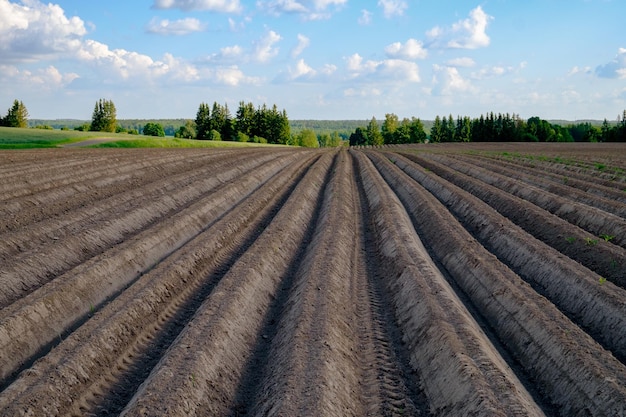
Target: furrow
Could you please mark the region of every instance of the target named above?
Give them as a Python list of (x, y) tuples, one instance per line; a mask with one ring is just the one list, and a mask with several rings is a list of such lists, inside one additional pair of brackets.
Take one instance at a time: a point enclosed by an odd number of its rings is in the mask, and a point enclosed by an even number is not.
[[(601, 277), (574, 261), (560, 255), (558, 251), (533, 238), (482, 201), (456, 186), (438, 177), (428, 174), (400, 155), (385, 154), (396, 165), (421, 185), (446, 206), (473, 236), (484, 246), (552, 302), (582, 327), (586, 329), (606, 348), (612, 351), (623, 363), (626, 358), (626, 317), (623, 313), (626, 302), (626, 290), (618, 287), (609, 282), (602, 283)], [(371, 158), (381, 158), (377, 154)]]
[[(42, 185), (50, 186), (43, 190), (34, 190), (30, 187), (21, 188), (29, 195), (0, 203), (0, 210), (11, 217), (0, 220), (0, 228), (3, 232), (12, 231), (22, 232), (25, 228), (43, 220), (54, 220), (71, 212), (79, 211), (86, 206), (91, 206), (100, 200), (104, 200), (118, 194), (138, 189), (152, 182), (159, 181), (170, 181), (180, 175), (216, 162), (218, 155), (207, 155), (202, 158), (186, 158), (180, 157), (174, 161), (164, 157), (163, 160), (154, 160), (138, 155), (136, 159), (121, 166), (117, 163), (103, 164), (105, 168), (94, 170), (97, 174), (88, 172), (81, 173), (65, 172), (65, 181), (51, 179)], [(165, 170), (169, 175), (165, 179), (162, 174)], [(74, 180), (69, 184), (64, 184), (70, 179)]]
[(403, 206), (369, 160), (362, 152), (354, 151), (359, 167), (374, 225), (373, 232), (379, 245), (380, 260), (387, 268), (386, 289), (391, 295), (397, 320), (410, 353), (411, 365), (419, 373), (432, 415), (467, 415), (478, 414), (495, 416), (530, 415), (543, 415), (523, 386), (498, 354), (435, 265), (417, 235)]
[(555, 306), (539, 295), (526, 283), (481, 246), (471, 236), (437, 200), (398, 168), (383, 158), (377, 158), (377, 166), (385, 178), (399, 195), (410, 212), (417, 231), (428, 243), (433, 253), (485, 318), (504, 343), (563, 416), (580, 415), (618, 415), (626, 401), (626, 367), (584, 332), (565, 317)]
[(196, 415), (226, 415), (233, 407), (237, 388), (247, 360), (259, 339), (264, 317), (281, 282), (294, 262), (306, 238), (309, 225), (314, 221), (315, 213), (323, 192), (323, 183), (334, 156), (330, 153), (325, 153), (308, 172), (273, 220), (245, 254), (244, 253), (220, 281), (189, 323), (141, 387), (122, 414), (126, 416), (151, 415), (191, 416)]
[(20, 376), (0, 397), (0, 409), (4, 414), (17, 415), (25, 410), (36, 415), (85, 414), (117, 415), (161, 356), (232, 263), (243, 253), (263, 228), (269, 224), (275, 211), (284, 201), (312, 162), (313, 155), (293, 163), (275, 175), (208, 229), (143, 276), (49, 353)]
[(254, 190), (281, 169), (302, 155), (290, 154), (238, 179), (219, 191), (214, 193), (161, 222), (155, 227), (147, 230), (79, 266), (0, 311), (0, 380), (5, 380), (31, 358), (66, 331), (84, 319), (107, 299), (120, 291), (163, 259), (203, 231)]
[[(626, 219), (583, 204), (577, 203), (545, 191), (533, 186), (481, 168), (466, 164), (455, 162), (454, 166), (455, 170), (473, 177), (532, 203), (541, 208), (566, 220), (572, 224), (580, 227), (597, 237), (604, 235), (614, 236), (612, 242), (626, 248)], [(450, 163), (449, 159), (432, 156), (432, 158), (443, 163)]]
[(482, 200), (508, 219), (536, 238), (622, 288), (626, 288), (626, 254), (623, 248), (605, 241), (554, 215), (521, 198), (510, 194), (496, 187), (454, 170), (462, 163), (458, 161), (448, 166), (428, 159), (409, 154), (402, 154), (411, 160), (435, 173), (440, 177), (456, 185)]
[[(544, 163), (539, 170), (544, 178), (550, 178), (553, 182), (563, 184), (577, 189), (590, 194), (615, 201), (626, 203), (626, 196), (623, 190), (625, 185), (619, 182), (599, 179), (595, 176), (572, 173), (563, 166), (552, 166)], [(537, 162), (528, 162), (518, 159), (514, 160), (506, 159), (508, 163), (515, 167), (515, 170), (523, 169), (523, 172), (533, 175), (538, 171)], [(490, 160), (502, 161), (502, 158), (497, 158), (491, 157)]]
[[(606, 198), (573, 188), (567, 184), (563, 184), (562, 177), (558, 182), (550, 181), (543, 172), (541, 177), (537, 176), (537, 172), (530, 171), (518, 166), (511, 167), (510, 163), (502, 161), (496, 163), (487, 158), (474, 156), (471, 158), (457, 156), (456, 159), (468, 162), (488, 170), (536, 187), (547, 192), (584, 205), (596, 208), (626, 219), (626, 204), (622, 203), (610, 198)], [(624, 193), (620, 193), (621, 198)]]
[[(224, 170), (218, 175), (201, 177), (164, 195), (164, 191), (156, 187), (154, 199), (132, 199), (128, 202), (134, 206), (129, 208), (122, 203), (117, 207), (118, 198), (108, 202), (109, 210), (102, 210), (99, 206), (89, 207), (83, 217), (87, 223), (80, 226), (75, 225), (64, 233), (59, 233), (50, 238), (50, 234), (61, 231), (43, 228), (42, 232), (47, 238), (48, 245), (37, 246), (26, 252), (9, 257), (0, 274), (0, 308), (5, 307), (49, 281), (93, 257), (103, 253), (110, 248), (129, 239), (151, 227), (157, 222), (182, 210), (231, 181), (246, 173), (257, 169), (265, 163), (271, 165), (277, 158), (271, 155), (246, 161), (233, 167), (227, 162), (222, 166)], [(20, 247), (20, 236), (4, 242), (8, 245)], [(99, 215), (88, 216), (95, 210), (99, 211)], [(40, 233), (36, 232), (34, 238)]]
[[(356, 254), (360, 253), (358, 216), (355, 221), (356, 205), (356, 189), (349, 155), (343, 150), (337, 157), (325, 196), (315, 233), (297, 273), (271, 343), (269, 355), (272, 360), (257, 392), (257, 404), (250, 414), (259, 416), (270, 415), (362, 416), (366, 414), (362, 404), (367, 401), (360, 386), (361, 364), (374, 360), (378, 365), (383, 359), (364, 355), (359, 349), (359, 336), (353, 324), (357, 316), (357, 306), (350, 302), (355, 296), (356, 286), (363, 286), (364, 282), (356, 282), (357, 260)], [(386, 370), (376, 369), (388, 376), (384, 396), (377, 392), (375, 397), (382, 402), (395, 402), (399, 406), (408, 403), (406, 415), (413, 415), (410, 400), (406, 401), (404, 392), (393, 388), (399, 384), (391, 373), (391, 369)]]
[(7, 210), (16, 205), (15, 201), (24, 201), (22, 207), (49, 200), (48, 194), (62, 192), (64, 188), (69, 189), (86, 182), (110, 181), (114, 178), (107, 178), (112, 171), (118, 174), (129, 174), (136, 170), (141, 170), (154, 165), (158, 162), (162, 162), (167, 165), (171, 161), (180, 160), (181, 155), (164, 155), (130, 152), (126, 155), (119, 155), (115, 158), (108, 157), (105, 152), (101, 157), (93, 155), (85, 159), (79, 154), (75, 154), (71, 161), (64, 158), (54, 158), (46, 164), (46, 175), (41, 175), (40, 163), (29, 163), (29, 169), (23, 170), (17, 169), (10, 174), (6, 175), (8, 182), (0, 185), (1, 196), (0, 201), (0, 207)]

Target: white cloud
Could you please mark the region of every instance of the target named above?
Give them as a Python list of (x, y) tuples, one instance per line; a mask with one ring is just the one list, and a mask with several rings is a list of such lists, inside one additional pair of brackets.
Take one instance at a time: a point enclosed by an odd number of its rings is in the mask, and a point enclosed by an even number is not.
[(45, 68), (37, 69), (33, 71), (27, 70), (23, 70), (11, 65), (0, 65), (0, 80), (4, 83), (15, 85), (16, 84), (27, 86), (29, 88), (49, 90), (61, 88), (66, 86), (79, 77), (77, 73), (61, 73), (58, 69), (51, 65)]
[(183, 11), (206, 11), (230, 13), (240, 13), (242, 10), (239, 0), (155, 0), (152, 7), (156, 9), (179, 9)]
[(304, 59), (299, 59), (294, 67), (289, 67), (286, 73), (281, 74), (274, 80), (278, 82), (291, 81), (318, 81), (327, 80), (330, 76), (336, 72), (337, 68), (335, 65), (329, 64), (324, 65), (321, 69), (317, 70), (312, 67), (305, 62)]
[(407, 1), (402, 0), (378, 0), (378, 6), (383, 8), (383, 13), (386, 18), (391, 18), (397, 16), (402, 16), (408, 7)]
[(457, 68), (449, 66), (440, 66), (435, 64), (433, 67), (434, 76), (433, 77), (433, 85), (434, 83), (433, 93), (446, 96), (464, 92), (474, 92), (475, 89), (469, 80), (464, 79), (459, 72)]
[(469, 18), (456, 22), (450, 27), (444, 28), (437, 26), (433, 28), (426, 33), (428, 39), (433, 46), (449, 48), (468, 49), (475, 49), (488, 46), (490, 43), (490, 37), (485, 33), (489, 22), (493, 17), (485, 13), (479, 5), (469, 13)]
[(586, 67), (581, 67), (575, 66), (569, 70), (567, 74), (568, 76), (572, 76), (578, 74), (588, 74), (592, 73), (592, 68), (588, 66)]
[(373, 13), (365, 9), (364, 9), (362, 10), (361, 11), (361, 15), (358, 19), (358, 24), (363, 25), (367, 25), (371, 24), (372, 20)]
[(268, 1), (257, 1), (257, 8), (272, 15), (279, 16), (283, 14), (295, 14), (299, 15), (306, 20), (317, 20), (330, 18), (332, 14), (329, 10), (332, 7), (339, 8), (348, 2), (345, 0), (270, 0)]
[(0, 62), (19, 61), (31, 61), (42, 57), (60, 55), (75, 50), (79, 47), (81, 37), (87, 33), (84, 23), (80, 18), (76, 17), (67, 18), (64, 11), (60, 6), (52, 4), (44, 4), (36, 0), (23, 1), (22, 4), (12, 3), (7, 0), (0, 0)]
[(279, 49), (273, 45), (282, 39), (280, 35), (275, 32), (271, 30), (265, 34), (265, 36), (254, 43), (254, 50), (252, 55), (252, 59), (258, 62), (265, 63), (278, 54)]
[(249, 77), (244, 74), (237, 66), (232, 66), (228, 67), (219, 68), (212, 70), (214, 77), (220, 85), (221, 84), (231, 86), (237, 86), (241, 84), (257, 84), (261, 81), (255, 77)]
[(146, 32), (162, 35), (184, 35), (195, 32), (201, 32), (206, 29), (206, 25), (202, 23), (197, 19), (193, 18), (188, 18), (172, 21), (165, 19), (161, 20), (157, 18), (153, 18), (146, 27)]
[(293, 48), (291, 52), (291, 56), (294, 58), (298, 56), (308, 47), (310, 43), (310, 39), (302, 34), (298, 34), (297, 36), (298, 40), (298, 44)]
[(620, 79), (626, 79), (626, 48), (619, 48), (616, 56), (613, 60), (608, 63), (604, 65), (598, 66), (595, 70), (596, 75), (601, 78)]
[(446, 62), (446, 65), (454, 67), (465, 67), (467, 68), (472, 67), (476, 65), (475, 61), (471, 58), (467, 57), (462, 57), (458, 58), (452, 59)]
[(409, 60), (422, 59), (426, 58), (428, 54), (427, 50), (423, 48), (422, 42), (411, 38), (404, 45), (399, 42), (392, 43), (385, 48), (385, 52), (387, 56), (393, 58), (397, 58)]
[(304, 59), (300, 59), (297, 63), (295, 69), (290, 69), (289, 73), (292, 80), (300, 78), (309, 78), (314, 77), (317, 73), (315, 70), (304, 62)]
[(489, 67), (485, 67), (477, 71), (472, 72), (471, 75), (472, 78), (478, 80), (493, 78), (499, 77), (513, 72), (515, 71), (515, 68), (510, 66), (506, 67), (500, 66), (491, 66)]
[(347, 68), (350, 73), (350, 77), (353, 79), (365, 77), (377, 80), (391, 80), (399, 82), (420, 82), (419, 69), (418, 65), (414, 62), (397, 59), (389, 59), (381, 61), (368, 60), (364, 61), (360, 55), (356, 53), (344, 59), (347, 61)]

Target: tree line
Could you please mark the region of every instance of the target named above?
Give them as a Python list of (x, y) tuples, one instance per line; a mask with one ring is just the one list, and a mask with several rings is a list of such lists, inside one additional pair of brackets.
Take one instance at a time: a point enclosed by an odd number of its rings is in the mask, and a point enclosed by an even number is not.
[(616, 123), (611, 125), (605, 118), (601, 127), (595, 126), (588, 122), (581, 122), (564, 127), (554, 124), (535, 116), (525, 120), (514, 114), (496, 114), (492, 112), (473, 119), (467, 116), (458, 116), (455, 120), (452, 115), (442, 117), (437, 115), (430, 130), (430, 134), (425, 133), (424, 126), (420, 119), (403, 119), (400, 123), (396, 114), (386, 114), (381, 126), (374, 116), (365, 127), (359, 127), (349, 136), (350, 145), (374, 145), (411, 143), (472, 142), (626, 142), (626, 109)]
[[(428, 134), (420, 118), (405, 118), (400, 121), (397, 115), (388, 112), (380, 125), (374, 116), (365, 127), (357, 127), (348, 137), (350, 146), (418, 143), (469, 142), (626, 142), (626, 109), (613, 124), (605, 119), (600, 127), (587, 122), (581, 122), (563, 127), (535, 116), (525, 120), (514, 114), (489, 113), (475, 118), (448, 115), (443, 117), (437, 115)], [(270, 109), (264, 104), (255, 108), (253, 104), (241, 101), (233, 118), (227, 104), (221, 105), (216, 102), (211, 106), (204, 102), (199, 105), (195, 120), (188, 120), (175, 131), (175, 136), (180, 138), (281, 144), (310, 147), (342, 145), (347, 134), (336, 131), (319, 133), (305, 126), (323, 121), (303, 121), (297, 134), (292, 134), (286, 110), (279, 111), (275, 103)], [(165, 130), (160, 123), (148, 122), (142, 127), (124, 128), (117, 122), (117, 112), (113, 101), (99, 98), (94, 107), (91, 122), (78, 126), (74, 130), (110, 132), (165, 136)], [(0, 117), (0, 126), (15, 127), (28, 127), (28, 111), (22, 101), (16, 99), (4, 117)]]
[(285, 110), (279, 111), (275, 104), (269, 109), (265, 104), (256, 108), (252, 103), (245, 103), (241, 101), (234, 117), (232, 115), (227, 104), (223, 105), (214, 102), (212, 106), (203, 102), (199, 106), (195, 120), (188, 120), (185, 125), (180, 127), (176, 133), (175, 137), (203, 140), (215, 140), (283, 144), (289, 144), (291, 137), (289, 121)]

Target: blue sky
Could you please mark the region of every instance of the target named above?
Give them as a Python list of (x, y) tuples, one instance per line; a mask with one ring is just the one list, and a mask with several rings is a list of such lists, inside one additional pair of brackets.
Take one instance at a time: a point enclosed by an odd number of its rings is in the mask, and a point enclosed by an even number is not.
[(490, 111), (554, 119), (615, 119), (626, 107), (626, 3), (622, 0), (371, 0), (234, 0), (120, 0), (98, 1), (72, 0), (0, 0), (0, 109), (9, 108), (15, 98), (23, 100), (32, 118), (89, 118), (98, 98), (113, 99), (119, 118), (194, 118), (200, 102), (228, 104), (234, 114), (239, 100), (285, 108), (290, 119), (382, 119), (386, 113), (432, 120), (437, 115), (466, 115), (474, 117)]

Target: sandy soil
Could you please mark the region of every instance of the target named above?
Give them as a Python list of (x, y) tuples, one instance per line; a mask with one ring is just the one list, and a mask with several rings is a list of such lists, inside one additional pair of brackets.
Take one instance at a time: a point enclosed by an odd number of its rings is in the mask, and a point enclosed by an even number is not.
[(625, 189), (626, 147), (622, 145), (575, 144), (468, 144), (341, 150), (78, 150), (68, 149), (0, 153), (0, 415), (196, 416), (470, 416), (617, 416), (626, 414), (625, 270), (626, 253), (618, 227), (626, 209), (620, 193)]

